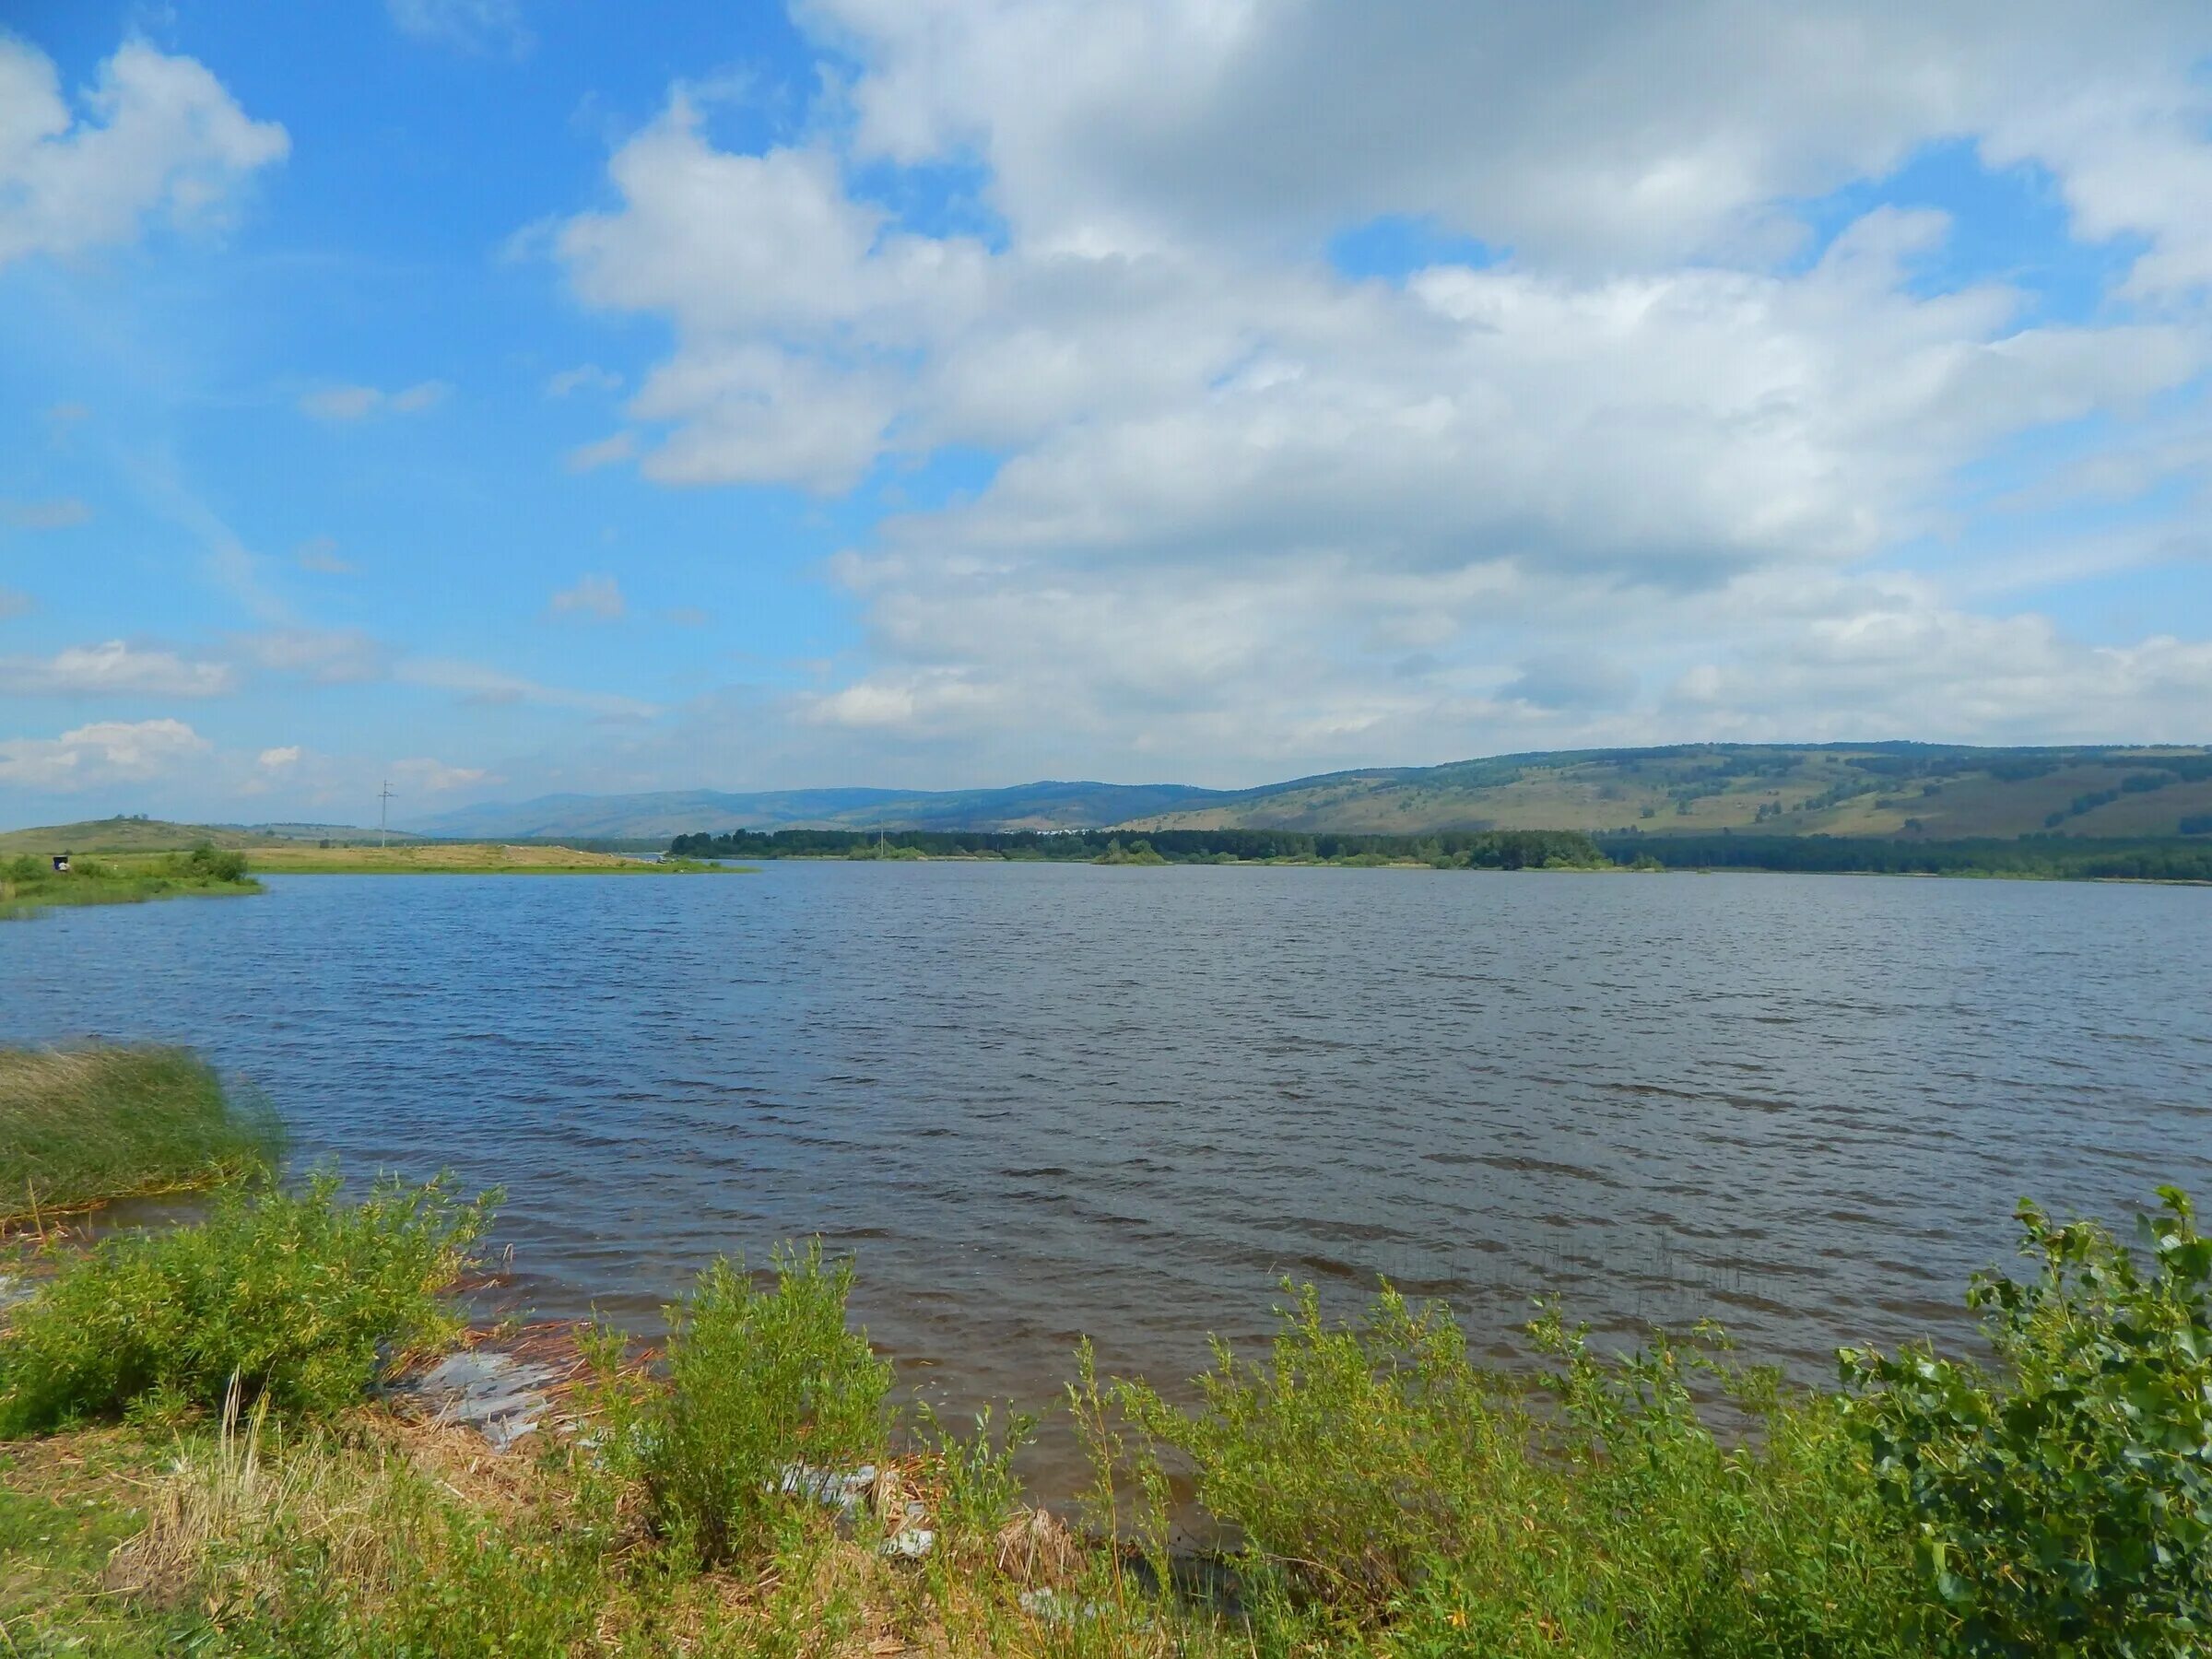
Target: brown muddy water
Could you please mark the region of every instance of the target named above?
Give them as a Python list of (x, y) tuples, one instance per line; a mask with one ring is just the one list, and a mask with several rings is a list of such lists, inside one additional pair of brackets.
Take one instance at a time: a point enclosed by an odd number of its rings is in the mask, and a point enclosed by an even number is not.
[(1351, 1307), (1380, 1275), (1453, 1303), (1478, 1349), (1505, 1361), (1538, 1291), (1611, 1335), (1713, 1315), (1747, 1353), (1824, 1380), (1838, 1342), (1963, 1335), (1965, 1275), (2007, 1257), (2016, 1197), (2124, 1219), (2171, 1181), (2212, 1200), (2212, 889), (1753, 875), (1641, 877), (1307, 869), (806, 862), (721, 877), (276, 877), (260, 899), (65, 911), (0, 930), (0, 1040), (156, 1039), (194, 1043), (275, 1099), (294, 1130), (296, 1158), (505, 1185), (518, 1300), (548, 1318), (601, 1310), (641, 1331), (715, 1252), (763, 1261), (774, 1241), (813, 1234), (860, 1259), (856, 1312), (915, 1383), (951, 1406), (1055, 1399), (1080, 1335), (1096, 1338), (1103, 1369), (1170, 1381), (1203, 1365), (1207, 1333), (1258, 1342), (1287, 1275)]

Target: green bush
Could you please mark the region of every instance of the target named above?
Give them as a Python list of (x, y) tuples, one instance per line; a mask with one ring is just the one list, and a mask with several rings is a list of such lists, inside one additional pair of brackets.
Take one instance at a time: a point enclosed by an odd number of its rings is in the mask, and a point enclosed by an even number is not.
[(975, 1417), (971, 1434), (963, 1435), (947, 1428), (925, 1401), (921, 1406), (920, 1438), (938, 1495), (934, 1519), (940, 1544), (963, 1565), (987, 1568), (996, 1560), (999, 1530), (1023, 1507), (1023, 1488), (1012, 1464), (1022, 1449), (1034, 1441), (1037, 1418), (1014, 1411), (1001, 1423), (988, 1406)]
[[(1739, 1371), (1666, 1343), (1625, 1359), (1601, 1359), (1551, 1319), (1535, 1328), (1556, 1368), (1535, 1381), (1543, 1398), (1471, 1365), (1459, 1330), (1441, 1307), (1413, 1308), (1387, 1286), (1363, 1319), (1348, 1327), (1325, 1324), (1312, 1288), (1301, 1289), (1266, 1364), (1246, 1364), (1219, 1346), (1195, 1412), (1182, 1412), (1139, 1384), (1118, 1391), (1135, 1423), (1193, 1465), (1199, 1501), (1243, 1537), (1246, 1576), (1276, 1647), (1382, 1630), (1396, 1653), (1895, 1654), (1895, 1602), (1911, 1585), (1908, 1564), (1865, 1465), (1830, 1402), (1783, 1397), (1765, 1373)], [(1691, 1383), (1702, 1377), (1760, 1430), (1739, 1444), (1724, 1444), (1699, 1415)]]
[(390, 1355), (444, 1337), (458, 1323), (436, 1295), (461, 1275), (490, 1218), (497, 1194), (462, 1203), (443, 1179), (418, 1187), (380, 1182), (359, 1205), (341, 1204), (337, 1178), (319, 1174), (303, 1193), (226, 1194), (206, 1222), (159, 1233), (112, 1237), (67, 1265), (11, 1316), (0, 1357), (0, 1437), (19, 1435), (128, 1408), (155, 1411), (219, 1405), (234, 1374), (248, 1399), (265, 1394), (280, 1410), (326, 1414), (359, 1397)]
[(1362, 1324), (1344, 1329), (1326, 1325), (1310, 1285), (1299, 1290), (1266, 1364), (1248, 1365), (1217, 1341), (1215, 1369), (1197, 1379), (1204, 1404), (1194, 1414), (1178, 1410), (1145, 1384), (1123, 1384), (1118, 1398), (1142, 1430), (1194, 1465), (1197, 1496), (1209, 1512), (1241, 1531), (1254, 1562), (1284, 1575), (1300, 1597), (1372, 1610), (1405, 1592), (1422, 1560), (1468, 1549), (1486, 1504), (1506, 1496), (1491, 1477), (1512, 1472), (1523, 1426), (1509, 1404), (1501, 1410), (1468, 1361), (1460, 1332), (1441, 1307), (1416, 1310), (1387, 1286)]
[(2093, 1221), (2056, 1225), (2030, 1203), (2019, 1206), (2023, 1253), (2041, 1258), (2041, 1276), (2025, 1283), (1977, 1275), (1969, 1294), (2003, 1370), (1995, 1373), (1919, 1348), (1892, 1358), (1864, 1351), (1845, 1354), (1846, 1379), (1861, 1393), (1851, 1407), (1888, 1492), (1910, 1523), (1931, 1604), (1918, 1629), (1932, 1650), (1965, 1654), (2202, 1655), (2212, 1641), (2212, 1241), (2197, 1232), (2186, 1195), (2163, 1187), (2161, 1212), (2141, 1219), (2139, 1250), (2122, 1247)]
[(245, 877), (248, 866), (245, 854), (233, 850), (218, 849), (205, 841), (186, 853), (166, 860), (167, 873), (189, 880), (231, 883), (241, 881)]
[(774, 1510), (788, 1500), (781, 1491), (786, 1468), (799, 1463), (818, 1470), (844, 1470), (883, 1455), (889, 1434), (885, 1405), (892, 1376), (890, 1364), (876, 1358), (864, 1333), (847, 1328), (846, 1305), (853, 1270), (849, 1260), (826, 1268), (818, 1241), (802, 1253), (783, 1247), (774, 1254), (774, 1288), (758, 1288), (740, 1267), (720, 1258), (702, 1273), (688, 1303), (670, 1312), (666, 1387), (646, 1396), (620, 1436), (634, 1450), (654, 1518), (663, 1532), (688, 1544), (708, 1565), (724, 1562), (760, 1545)]

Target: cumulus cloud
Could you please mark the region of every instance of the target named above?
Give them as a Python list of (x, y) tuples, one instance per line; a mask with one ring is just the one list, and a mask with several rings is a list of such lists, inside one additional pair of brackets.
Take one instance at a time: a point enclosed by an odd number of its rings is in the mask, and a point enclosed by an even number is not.
[(35, 531), (51, 531), (76, 526), (89, 521), (92, 515), (90, 508), (80, 500), (74, 498), (59, 498), (43, 500), (0, 502), (0, 521), (16, 528)]
[[(1676, 739), (1741, 720), (1953, 722), (1953, 737), (1993, 729), (1994, 700), (1972, 695), (1970, 640), (2048, 630), (2037, 659), (2050, 686), (2105, 687), (2075, 707), (2005, 678), (2021, 716), (2123, 736), (2174, 718), (2189, 642), (2087, 648), (2045, 618), (1996, 618), (1987, 573), (1941, 571), (1963, 531), (2007, 528), (1963, 480), (2034, 432), (2114, 449), (2162, 419), (2212, 363), (2199, 171), (2210, 163), (2212, 13), (2152, 4), (2094, 16), (2053, 0), (1913, 14), (1831, 0), (1751, 18), (1727, 0), (1669, 8), (1137, 5), (808, 0), (800, 18), (849, 67), (802, 140), (747, 154), (718, 146), (683, 93), (610, 158), (611, 203), (559, 224), (548, 242), (585, 304), (665, 319), (676, 342), (625, 404), (630, 427), (571, 465), (636, 455), (644, 477), (670, 485), (788, 484), (827, 495), (953, 449), (995, 459), (979, 490), (891, 518), (828, 568), (866, 625), (865, 670), (793, 700), (799, 724), (825, 740), (959, 744), (978, 771), (1032, 751), (1041, 731), (1102, 767), (1432, 759), (1535, 741)], [(1954, 239), (1942, 212), (1882, 206), (1818, 228), (1805, 200), (1883, 176), (1938, 143), (2048, 176), (2078, 239), (2137, 238), (2126, 307), (2056, 322), (2005, 280), (1932, 282)], [(1907, 617), (1929, 653), (1956, 648), (1957, 703), (1890, 700), (1833, 636), (1865, 615)], [(862, 185), (882, 167), (965, 166), (998, 224), (989, 237), (918, 229)], [(1331, 238), (1387, 217), (1470, 240), (1410, 268), (1361, 277), (1331, 262)], [(2186, 433), (2102, 474), (2106, 500), (2207, 477), (2207, 447)], [(1910, 558), (1934, 568), (1915, 582), (1867, 574)]]
[(135, 241), (146, 220), (158, 215), (179, 226), (219, 223), (247, 176), (286, 156), (289, 142), (282, 125), (250, 120), (213, 75), (194, 58), (169, 55), (142, 41), (128, 41), (100, 65), (96, 81), (82, 96), (85, 114), (73, 118), (52, 60), (25, 41), (0, 34), (0, 265), (34, 254), (67, 255)]
[(340, 384), (318, 388), (302, 394), (298, 402), (301, 412), (326, 422), (351, 422), (383, 414), (413, 414), (427, 411), (443, 401), (453, 389), (448, 383), (432, 379), (391, 393), (370, 385)]
[(185, 659), (166, 649), (133, 647), (120, 639), (97, 644), (65, 648), (51, 657), (0, 657), (0, 692), (23, 696), (88, 697), (129, 696), (202, 698), (224, 695), (238, 689), (237, 672), (226, 664)]
[[(1429, 0), (1376, 8), (1294, 0), (1276, 5), (1033, 3), (977, 7), (961, 0), (806, 0), (801, 15), (863, 65), (849, 89), (860, 157), (909, 164), (979, 156), (990, 166), (989, 197), (1028, 241), (1090, 252), (1324, 235), (1378, 215), (1416, 215), (1529, 257), (1587, 270), (1763, 254), (1802, 241), (1789, 204), (1889, 171), (1927, 142), (1969, 136), (1998, 168), (2028, 159), (2053, 170), (2092, 240), (2128, 229), (2177, 245), (2210, 236), (2190, 205), (2201, 198), (2208, 90), (2194, 71), (2212, 46), (2212, 20), (2198, 7), (2159, 1), (2087, 10), (2065, 0), (1979, 1), (1906, 13), (1863, 0), (1816, 0), (1753, 17), (1728, 0), (1653, 8), (1618, 0), (1575, 7), (1499, 8)], [(1061, 70), (1048, 78), (1023, 70), (1046, 59)]]
[(277, 771), (297, 766), (301, 759), (304, 752), (301, 747), (295, 745), (265, 748), (257, 755), (257, 764), (265, 771)]
[(572, 587), (553, 593), (549, 602), (549, 611), (554, 617), (571, 616), (617, 621), (625, 616), (627, 607), (617, 579), (612, 575), (586, 573)]
[(175, 775), (207, 755), (214, 747), (186, 724), (171, 717), (135, 723), (108, 722), (86, 724), (50, 739), (24, 736), (0, 740), (0, 782), (26, 789), (41, 789), (65, 793), (121, 782), (141, 782)]

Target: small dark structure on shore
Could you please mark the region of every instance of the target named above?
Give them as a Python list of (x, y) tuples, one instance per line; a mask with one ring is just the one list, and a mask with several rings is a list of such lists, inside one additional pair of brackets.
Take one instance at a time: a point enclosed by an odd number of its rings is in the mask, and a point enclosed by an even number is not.
[(71, 859), (68, 852), (53, 856), (52, 860), (52, 867), (54, 874), (68, 874), (71, 868)]

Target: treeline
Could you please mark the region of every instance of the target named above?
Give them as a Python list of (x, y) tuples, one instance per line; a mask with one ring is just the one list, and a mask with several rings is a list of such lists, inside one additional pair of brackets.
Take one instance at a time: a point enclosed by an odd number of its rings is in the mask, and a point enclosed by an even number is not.
[(1596, 843), (1611, 859), (1624, 863), (1641, 858), (1673, 868), (1740, 868), (1785, 871), (2020, 877), (2068, 879), (2212, 880), (2212, 842), (2173, 840), (2094, 840), (2052, 836), (1934, 841), (1812, 836), (1714, 834), (1600, 836)]
[[(1418, 836), (1223, 829), (1159, 830), (1141, 838), (1152, 851), (1170, 863), (1272, 862), (1366, 863), (1418, 862), (1447, 868), (1601, 867), (1607, 862), (1594, 841), (1582, 832), (1556, 830), (1460, 831)], [(1094, 863), (1121, 850), (1121, 863), (1137, 843), (1126, 831), (1090, 830), (1070, 832), (792, 830), (739, 831), (677, 835), (667, 849), (675, 856), (760, 859), (788, 857), (961, 856)]]

